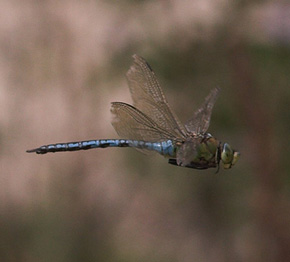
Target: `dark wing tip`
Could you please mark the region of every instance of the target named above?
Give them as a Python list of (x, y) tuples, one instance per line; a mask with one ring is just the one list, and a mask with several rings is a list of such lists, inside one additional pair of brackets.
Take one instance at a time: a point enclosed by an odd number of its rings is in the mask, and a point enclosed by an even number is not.
[(134, 63), (132, 66), (132, 67), (137, 66), (135, 65), (142, 66), (144, 64), (145, 64), (150, 67), (147, 62), (144, 58), (136, 54), (135, 54), (131, 57), (133, 57)]
[(142, 72), (143, 70), (147, 70), (152, 72), (153, 74), (154, 72), (152, 68), (147, 62), (144, 58), (136, 54), (135, 54), (132, 56), (134, 61), (130, 68), (129, 69), (126, 74), (127, 79), (130, 79), (132, 77), (134, 78), (135, 73), (138, 72)]
[(219, 86), (216, 86), (213, 90), (218, 93), (222, 90), (221, 89)]
[(140, 56), (136, 54), (134, 54), (133, 53), (132, 58), (135, 60), (133, 61), (143, 60), (145, 59)]
[(129, 80), (130, 76), (133, 75), (135, 74), (133, 73), (137, 70), (136, 67), (137, 65), (138, 67), (139, 63), (138, 61), (141, 61), (139, 60), (143, 58), (141, 58), (136, 54), (135, 53), (132, 57), (134, 61), (134, 62), (130, 67), (126, 74), (127, 79)]

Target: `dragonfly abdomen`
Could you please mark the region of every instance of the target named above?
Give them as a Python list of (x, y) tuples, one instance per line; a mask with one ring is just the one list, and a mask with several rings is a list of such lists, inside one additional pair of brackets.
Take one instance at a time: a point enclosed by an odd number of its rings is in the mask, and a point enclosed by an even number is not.
[(27, 150), (28, 154), (34, 152), (38, 154), (45, 154), (50, 152), (54, 153), (55, 152), (62, 152), (73, 151), (86, 150), (96, 148), (117, 147), (128, 147), (128, 140), (122, 140), (106, 139), (103, 139), (99, 140), (92, 140), (75, 142), (61, 143), (51, 144), (42, 146), (31, 150)]
[(174, 152), (173, 144), (171, 140), (159, 142), (149, 142), (136, 140), (116, 139), (102, 139), (98, 140), (92, 140), (75, 142), (63, 143), (51, 144), (42, 146), (31, 150), (27, 150), (28, 153), (46, 154), (47, 153), (74, 151), (85, 150), (96, 148), (119, 147), (130, 147), (147, 150), (155, 151), (163, 155), (168, 156), (173, 156)]
[(162, 155), (167, 156), (171, 156), (169, 157), (175, 156), (175, 153), (174, 146), (171, 140), (164, 141), (160, 142), (150, 142), (135, 140), (127, 140), (129, 141), (129, 145), (130, 147), (134, 147), (140, 149), (148, 150), (157, 152)]

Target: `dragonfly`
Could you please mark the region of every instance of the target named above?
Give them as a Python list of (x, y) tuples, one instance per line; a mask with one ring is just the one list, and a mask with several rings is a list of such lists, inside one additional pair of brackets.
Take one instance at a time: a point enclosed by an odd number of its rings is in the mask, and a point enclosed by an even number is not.
[(182, 124), (170, 107), (153, 70), (149, 64), (141, 57), (135, 54), (133, 57), (133, 63), (126, 75), (133, 102), (133, 105), (121, 102), (113, 102), (111, 106), (111, 112), (113, 115), (112, 125), (118, 134), (123, 139), (102, 139), (44, 145), (34, 149), (28, 150), (25, 152), (32, 153), (42, 154), (67, 151), (85, 150), (97, 148), (120, 147), (129, 147), (144, 151), (156, 152), (162, 155), (168, 159), (168, 163), (176, 166), (197, 169), (217, 168), (217, 173), (221, 162), (224, 169), (229, 169), (236, 163), (240, 155), (239, 151), (235, 151), (228, 143), (223, 143), (218, 140), (209, 133), (207, 131), (209, 127), (212, 111), (220, 90), (219, 88), (214, 88), (206, 98), (201, 106), (185, 124)]

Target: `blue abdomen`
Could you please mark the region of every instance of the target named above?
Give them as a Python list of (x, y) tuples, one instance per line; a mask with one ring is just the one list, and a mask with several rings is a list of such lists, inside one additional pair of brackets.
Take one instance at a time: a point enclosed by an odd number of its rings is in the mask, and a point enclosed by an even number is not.
[(117, 139), (102, 139), (98, 140), (92, 140), (75, 142), (61, 143), (46, 145), (31, 150), (27, 150), (28, 153), (34, 152), (38, 154), (45, 154), (50, 152), (54, 153), (55, 152), (62, 152), (73, 151), (86, 150), (96, 148), (119, 147), (130, 147), (137, 148), (142, 150), (146, 150), (155, 151), (165, 156), (174, 156), (175, 154), (174, 148), (173, 144), (171, 140), (159, 142), (149, 142), (137, 140)]

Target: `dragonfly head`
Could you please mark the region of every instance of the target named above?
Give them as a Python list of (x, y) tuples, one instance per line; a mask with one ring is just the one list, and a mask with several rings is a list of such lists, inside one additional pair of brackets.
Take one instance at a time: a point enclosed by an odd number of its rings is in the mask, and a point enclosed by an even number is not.
[(240, 153), (232, 149), (230, 145), (226, 143), (224, 143), (222, 147), (221, 154), (221, 161), (223, 165), (224, 169), (228, 169), (232, 167), (237, 161), (240, 155)]

